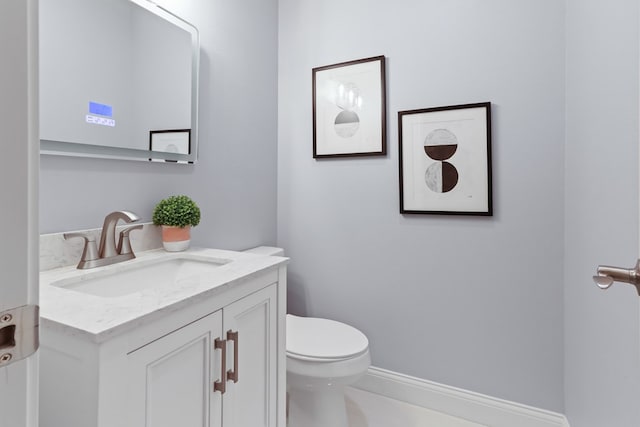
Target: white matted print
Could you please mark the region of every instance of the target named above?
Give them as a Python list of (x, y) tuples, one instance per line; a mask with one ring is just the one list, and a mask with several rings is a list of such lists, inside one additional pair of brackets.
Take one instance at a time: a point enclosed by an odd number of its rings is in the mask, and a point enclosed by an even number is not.
[(190, 129), (180, 129), (178, 130), (164, 130), (150, 131), (150, 151), (183, 154), (190, 154), (190, 135), (191, 133)]
[(490, 217), (493, 213), (492, 206), (491, 137), (491, 103), (480, 103), (398, 112), (399, 130), (400, 176), (400, 213), (481, 215)]
[(382, 155), (386, 153), (385, 56), (380, 56), (314, 68), (312, 75), (313, 105), (313, 158)]

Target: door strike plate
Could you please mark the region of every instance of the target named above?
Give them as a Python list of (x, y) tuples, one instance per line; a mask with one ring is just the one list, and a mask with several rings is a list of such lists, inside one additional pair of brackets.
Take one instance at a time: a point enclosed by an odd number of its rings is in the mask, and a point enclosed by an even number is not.
[(35, 353), (39, 346), (39, 307), (36, 305), (27, 305), (0, 312), (0, 367), (4, 367), (11, 363), (21, 360)]

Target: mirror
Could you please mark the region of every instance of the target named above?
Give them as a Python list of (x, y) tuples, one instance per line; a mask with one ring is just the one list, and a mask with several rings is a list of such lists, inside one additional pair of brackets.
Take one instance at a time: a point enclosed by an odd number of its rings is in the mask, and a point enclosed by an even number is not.
[(40, 16), (40, 127), (41, 153), (61, 155), (192, 163), (197, 159), (197, 127), (199, 43), (197, 28), (148, 0), (44, 0), (39, 2)]

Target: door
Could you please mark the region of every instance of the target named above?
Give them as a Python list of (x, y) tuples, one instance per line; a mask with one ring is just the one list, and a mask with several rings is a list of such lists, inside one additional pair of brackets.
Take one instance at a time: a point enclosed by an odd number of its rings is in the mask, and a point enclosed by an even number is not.
[(227, 369), (231, 371), (223, 401), (223, 427), (277, 427), (276, 399), (278, 395), (277, 390), (277, 285), (273, 284), (225, 307), (223, 311), (223, 326), (229, 346), (227, 361)]
[[(37, 0), (9, 0), (2, 3), (2, 11), (0, 15), (0, 56), (2, 60), (0, 72), (0, 142), (3, 152), (4, 165), (0, 169), (0, 198), (4, 201), (0, 206), (0, 223), (12, 225), (4, 228), (0, 248), (0, 313), (16, 307), (37, 304), (38, 298), (38, 187), (39, 145), (38, 141), (37, 46)], [(37, 357), (32, 355), (23, 359), (11, 356), (16, 346), (11, 344), (18, 338), (14, 326), (4, 326), (0, 323), (0, 414), (0, 427), (37, 426)], [(12, 325), (6, 315), (4, 325)]]
[(128, 355), (128, 391), (129, 392), (127, 418), (129, 426), (170, 427), (220, 427), (222, 418), (221, 407), (221, 393), (214, 391), (214, 381), (223, 378), (222, 371), (221, 349), (216, 344), (221, 336), (222, 330), (222, 312), (218, 311), (185, 326), (152, 342)]

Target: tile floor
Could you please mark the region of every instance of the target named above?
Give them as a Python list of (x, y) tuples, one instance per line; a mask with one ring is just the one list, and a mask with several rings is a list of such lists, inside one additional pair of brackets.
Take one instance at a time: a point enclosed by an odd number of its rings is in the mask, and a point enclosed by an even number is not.
[(349, 427), (486, 427), (479, 424), (413, 405), (354, 388), (349, 387), (346, 391), (346, 399), (349, 422)]

